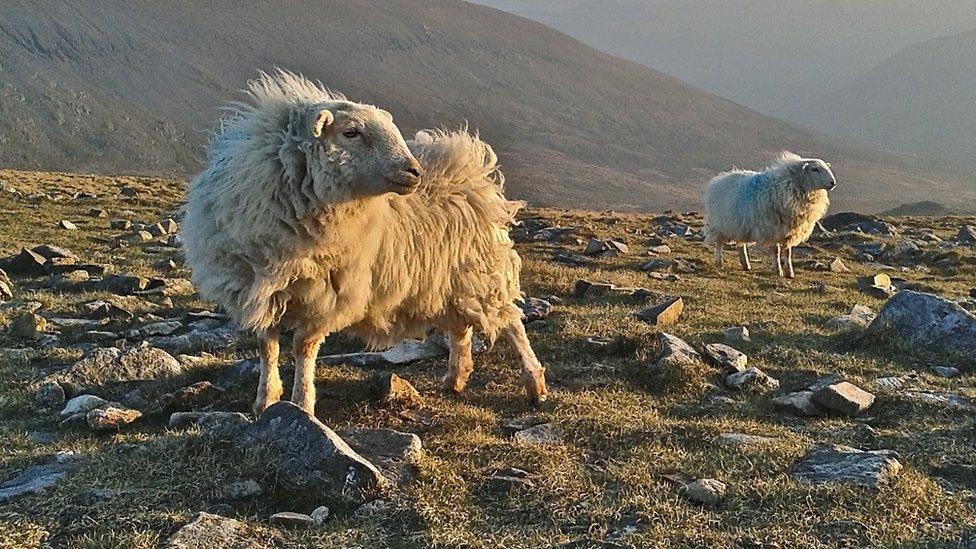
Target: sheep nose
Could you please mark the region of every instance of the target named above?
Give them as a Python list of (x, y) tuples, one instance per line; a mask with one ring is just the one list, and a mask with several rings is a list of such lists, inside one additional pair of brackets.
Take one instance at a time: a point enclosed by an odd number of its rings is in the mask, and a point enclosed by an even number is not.
[(408, 162), (408, 165), (404, 169), (405, 172), (419, 178), (422, 173), (422, 168), (416, 160), (412, 160)]

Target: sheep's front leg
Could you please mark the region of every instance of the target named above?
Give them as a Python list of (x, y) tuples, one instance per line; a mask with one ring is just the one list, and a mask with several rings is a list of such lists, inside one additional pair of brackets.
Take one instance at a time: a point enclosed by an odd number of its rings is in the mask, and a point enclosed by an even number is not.
[(742, 244), (740, 250), (739, 258), (740, 264), (744, 270), (748, 271), (751, 270), (751, 266), (748, 254), (747, 248), (747, 244)]
[(462, 392), (473, 370), (472, 345), (473, 327), (465, 327), (460, 329), (450, 329), (447, 334), (449, 340), (450, 352), (448, 362), (448, 371), (442, 379), (442, 386), (445, 391), (453, 393), (458, 393)]
[(721, 240), (715, 243), (714, 259), (714, 263), (715, 267), (721, 269), (723, 264), (722, 253), (723, 244)]
[(772, 271), (780, 277), (784, 277), (784, 274), (781, 262), (781, 245), (778, 243), (770, 247), (770, 252), (772, 263)]
[(260, 377), (257, 392), (257, 396), (252, 409), (256, 415), (260, 415), (266, 408), (280, 400), (283, 390), (279, 372), (279, 335), (276, 330), (272, 329), (258, 334), (258, 349), (260, 361)]
[(545, 401), (547, 394), (545, 375), (545, 370), (540, 363), (532, 349), (521, 320), (517, 320), (505, 328), (505, 332), (520, 356), (522, 361), (522, 371), (521, 376), (528, 399), (534, 405)]
[(784, 260), (785, 266), (785, 273), (786, 277), (790, 278), (794, 278), (794, 269), (792, 263), (792, 247), (787, 246), (785, 252), (785, 256)]
[(294, 344), (295, 353), (295, 376), (291, 401), (313, 416), (316, 398), (314, 383), (316, 360), (320, 346), (324, 338), (324, 333), (300, 331), (296, 333)]

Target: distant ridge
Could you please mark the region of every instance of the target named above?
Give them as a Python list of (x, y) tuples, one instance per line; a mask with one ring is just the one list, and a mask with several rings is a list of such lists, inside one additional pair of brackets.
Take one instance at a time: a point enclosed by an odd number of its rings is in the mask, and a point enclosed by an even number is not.
[(511, 195), (538, 205), (598, 209), (637, 210), (697, 207), (701, 188), (712, 175), (733, 165), (756, 167), (783, 148), (830, 159), (841, 182), (833, 201), (843, 208), (874, 212), (909, 200), (936, 199), (945, 203), (973, 201), (976, 193), (966, 176), (920, 160), (849, 147), (828, 138), (766, 117), (641, 66), (599, 52), (547, 27), (500, 11), (455, 0), (346, 0), (243, 4), (228, 0), (203, 2), (7, 0), (0, 7), (0, 165), (21, 168), (189, 176), (199, 169), (206, 132), (216, 122), (219, 107), (260, 70), (279, 66), (302, 72), (356, 99), (384, 105), (407, 133), (423, 127), (468, 123), (497, 148)]

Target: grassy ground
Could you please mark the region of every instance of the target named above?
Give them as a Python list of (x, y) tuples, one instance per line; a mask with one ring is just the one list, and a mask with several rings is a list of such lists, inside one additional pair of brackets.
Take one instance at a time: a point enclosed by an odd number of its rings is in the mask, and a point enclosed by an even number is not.
[[(976, 457), (972, 416), (871, 387), (872, 379), (917, 372), (919, 387), (976, 397), (976, 380), (968, 363), (962, 375), (948, 380), (931, 375), (928, 367), (950, 360), (826, 331), (822, 322), (860, 302), (877, 310), (883, 302), (856, 290), (855, 276), (874, 273), (854, 260), (850, 247), (828, 252), (815, 247), (791, 281), (771, 277), (765, 257), (757, 259), (754, 272), (709, 268), (709, 252), (698, 243), (668, 238), (673, 254), (701, 268), (675, 282), (656, 281), (635, 268), (647, 254), (647, 236), (653, 234), (652, 216), (574, 211), (528, 210), (551, 223), (581, 228), (557, 243), (518, 245), (524, 260), (523, 285), (529, 296), (561, 296), (546, 324), (529, 332), (552, 386), (550, 401), (535, 411), (522, 400), (515, 354), (503, 343), (477, 357), (475, 373), (464, 397), (441, 395), (436, 382), (445, 365), (440, 361), (421, 362), (397, 369), (426, 398), (425, 408), (408, 413), (383, 410), (367, 398), (367, 387), (376, 370), (322, 365), (317, 372), (320, 401), (316, 415), (330, 426), (383, 426), (419, 434), (426, 450), (415, 477), (386, 507), (371, 514), (341, 509), (323, 530), (280, 530), (282, 544), (301, 546), (423, 547), (487, 546), (540, 547), (582, 540), (640, 546), (832, 547), (837, 546), (953, 546), (976, 537)], [(240, 475), (260, 479), (270, 493), (235, 507), (232, 514), (260, 531), (269, 528), (268, 515), (281, 510), (308, 512), (321, 503), (274, 487), (272, 472), (257, 459), (242, 459), (210, 444), (195, 431), (166, 429), (165, 417), (147, 418), (114, 435), (58, 429), (56, 414), (39, 412), (32, 402), (31, 381), (78, 358), (77, 350), (37, 350), (28, 360), (5, 355), (0, 362), (0, 479), (61, 450), (79, 453), (79, 468), (45, 494), (26, 496), (0, 506), (0, 546), (156, 547), (197, 511), (214, 507), (220, 485)], [(182, 196), (183, 182), (0, 171), (0, 180), (27, 195), (0, 197), (0, 253), (11, 254), (24, 245), (64, 244), (88, 262), (108, 264), (118, 273), (149, 274), (166, 254), (147, 254), (142, 244), (116, 248), (109, 220), (86, 217), (90, 208), (105, 208), (111, 216), (152, 223), (175, 209)], [(684, 296), (686, 308), (678, 324), (666, 328), (696, 346), (721, 340), (724, 326), (748, 325), (754, 340), (740, 347), (754, 364), (780, 380), (784, 392), (820, 374), (839, 373), (880, 395), (866, 417), (798, 418), (773, 409), (768, 394), (748, 392), (715, 399), (719, 371), (704, 366), (669, 384), (649, 383), (638, 374), (651, 356), (656, 329), (636, 320), (632, 313), (639, 305), (625, 297), (569, 297), (571, 286), (580, 278)], [(823, 442), (897, 451), (905, 468), (895, 481), (879, 490), (803, 486), (790, 479), (789, 469), (812, 445)], [(896, 275), (954, 299), (976, 286), (973, 252), (955, 253), (956, 267), (910, 267)], [(77, 304), (108, 294), (56, 292), (30, 280), (16, 280), (15, 302), (38, 300), (55, 316), (77, 315)], [(581, 268), (552, 262), (554, 250), (580, 253), (588, 236), (612, 237), (630, 244), (630, 253)], [(728, 494), (718, 507), (703, 507), (682, 498), (664, 474), (716, 478), (728, 484)], [(560, 443), (544, 446), (517, 446), (504, 433), (505, 424), (530, 416), (555, 424), (561, 434)], [(500, 492), (486, 477), (505, 466), (529, 470), (536, 486)], [(742, 448), (714, 446), (710, 439), (726, 431), (777, 437), (772, 444)], [(183, 382), (210, 378), (237, 358), (254, 355), (252, 346), (246, 345), (197, 369)], [(895, 223), (949, 237), (963, 219), (901, 219)], [(205, 306), (191, 296), (151, 305), (159, 316), (174, 316)], [(841, 274), (810, 270), (805, 262), (842, 256), (854, 272)], [(624, 337), (622, 348), (608, 353), (585, 343), (588, 336)], [(350, 348), (350, 342), (334, 337), (324, 351)], [(53, 443), (33, 443), (33, 434), (56, 432)], [(247, 409), (253, 387), (241, 389), (238, 408)], [(79, 231), (58, 230), (59, 219), (74, 220)], [(121, 184), (141, 191), (134, 199), (119, 195)], [(18, 310), (0, 308), (0, 327)], [(0, 348), (19, 345), (5, 333)], [(95, 193), (97, 199), (71, 198), (77, 192)], [(162, 384), (146, 389), (151, 396), (166, 390)]]

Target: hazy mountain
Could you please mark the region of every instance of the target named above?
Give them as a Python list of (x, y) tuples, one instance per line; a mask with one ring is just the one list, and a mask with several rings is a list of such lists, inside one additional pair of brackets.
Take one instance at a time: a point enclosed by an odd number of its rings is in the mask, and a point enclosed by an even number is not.
[(976, 5), (970, 0), (745, 0), (473, 0), (540, 21), (607, 52), (645, 64), (701, 88), (763, 112), (790, 120), (806, 122), (811, 118), (803, 115), (806, 107), (826, 93), (848, 85), (852, 79), (903, 48), (930, 39), (976, 28)]
[(888, 149), (914, 152), (952, 159), (970, 167), (976, 148), (976, 30), (948, 37), (935, 39), (905, 49), (860, 76), (850, 84), (814, 103), (806, 114), (819, 113), (804, 120), (810, 125), (863, 141), (876, 143)]
[(259, 70), (279, 66), (300, 71), (358, 99), (380, 104), (392, 111), (404, 132), (434, 125), (457, 125), (467, 121), (497, 148), (508, 177), (511, 194), (541, 205), (627, 209), (696, 207), (701, 187), (712, 174), (733, 164), (752, 167), (783, 147), (823, 155), (833, 162), (842, 184), (836, 195), (841, 207), (876, 210), (910, 200), (934, 197), (946, 203), (971, 201), (976, 193), (970, 180), (909, 158), (850, 148), (821, 136), (763, 116), (637, 64), (606, 55), (542, 25), (495, 10), (454, 0), (335, 0), (331, 2), (148, 1), (108, 2), (81, 0), (70, 2), (8, 0), (0, 5), (0, 164), (17, 167), (187, 175), (197, 171), (207, 130), (216, 122), (217, 108)]

